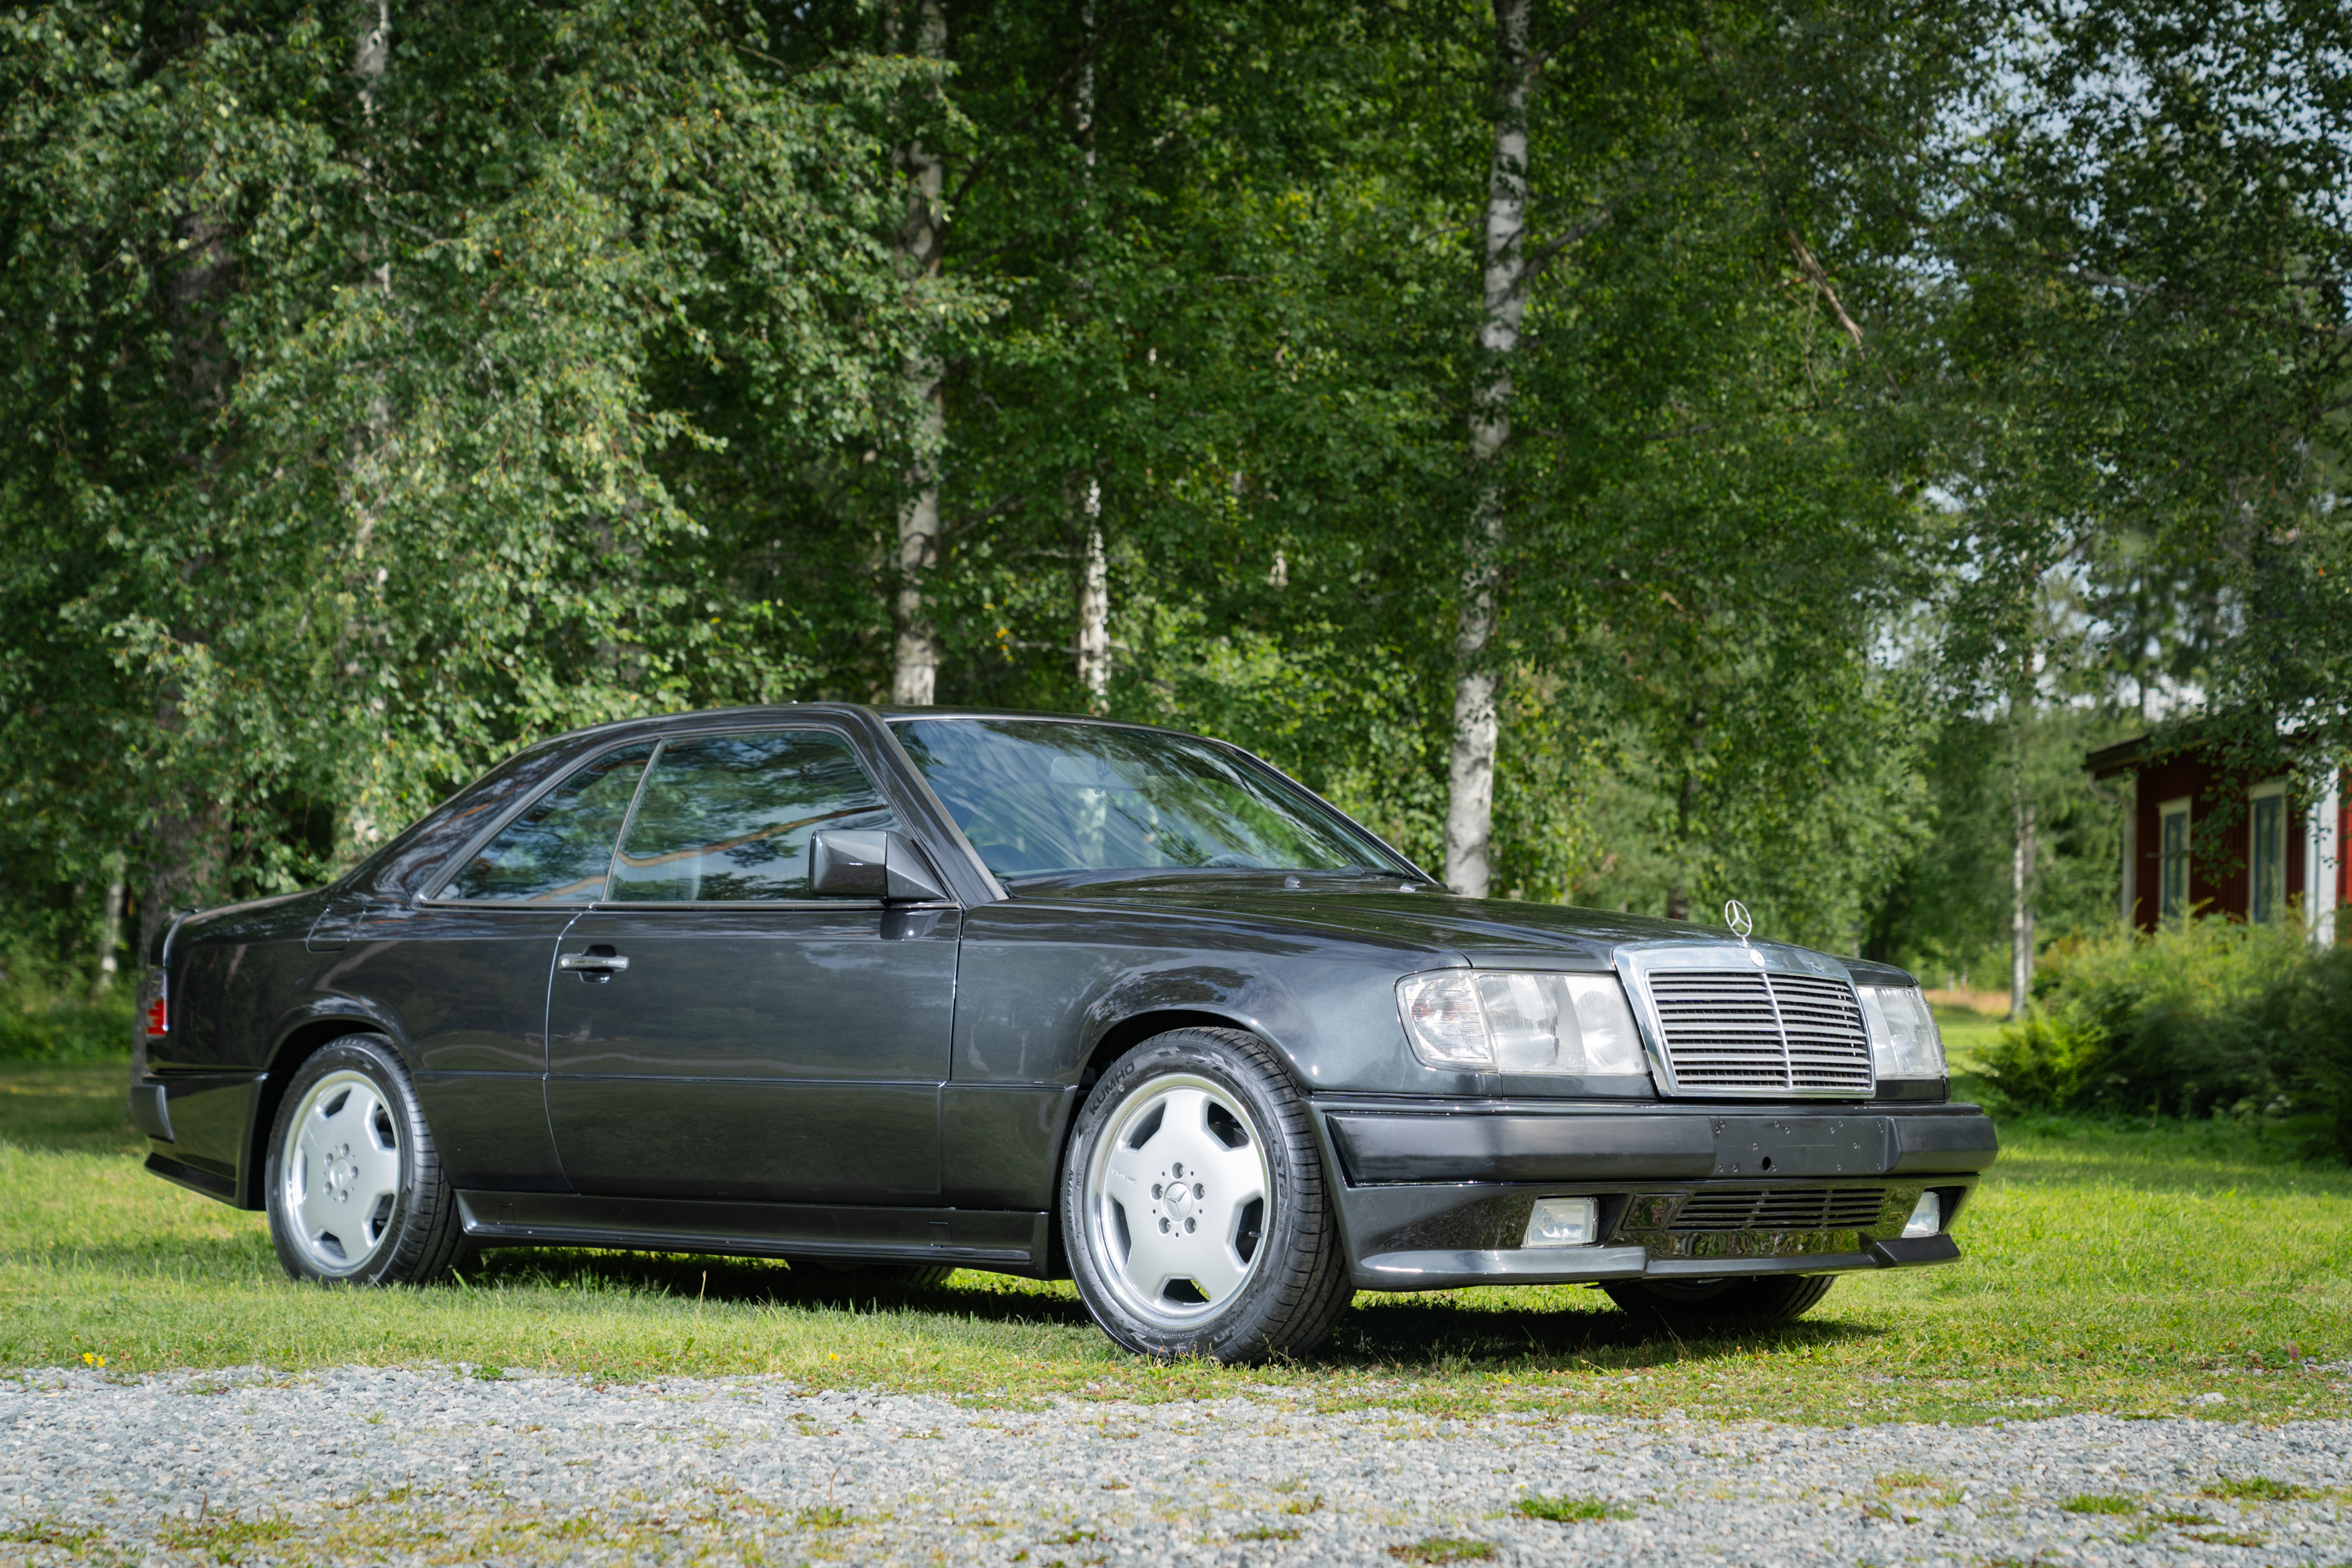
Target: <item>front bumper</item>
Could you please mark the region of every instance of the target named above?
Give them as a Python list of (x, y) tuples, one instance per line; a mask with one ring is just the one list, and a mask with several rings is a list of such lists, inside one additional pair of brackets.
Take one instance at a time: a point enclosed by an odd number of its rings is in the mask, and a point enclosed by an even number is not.
[[(1648, 1104), (1637, 1106), (1318, 1101), (1315, 1121), (1339, 1200), (1339, 1220), (1357, 1289), (1382, 1290), (1840, 1271), (1934, 1265), (1960, 1256), (1948, 1229), (1998, 1152), (1992, 1122), (1972, 1105), (1875, 1106), (1827, 1115), (1818, 1104), (1794, 1109)], [(1594, 1246), (1533, 1247), (1519, 1245), (1538, 1197), (1593, 1195), (1601, 1221)], [(1940, 1195), (1943, 1229), (1908, 1239), (1901, 1232), (1921, 1194)]]

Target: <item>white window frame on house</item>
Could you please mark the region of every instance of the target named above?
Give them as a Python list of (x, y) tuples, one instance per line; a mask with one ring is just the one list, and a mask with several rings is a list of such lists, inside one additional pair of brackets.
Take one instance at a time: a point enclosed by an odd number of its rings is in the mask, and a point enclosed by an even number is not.
[(2274, 780), (2253, 785), (2248, 792), (2248, 918), (2255, 923), (2267, 923), (2283, 918), (2287, 913), (2286, 892), (2288, 805), (2285, 780)]
[[(2161, 920), (2187, 914), (2189, 901), (2193, 811), (2193, 797), (2184, 796), (2160, 803), (2158, 809), (2159, 861), (2158, 913)], [(2180, 826), (2177, 837), (2172, 829), (2176, 818)]]
[(2331, 773), (2325, 794), (2305, 816), (2305, 862), (2304, 908), (2314, 942), (2322, 946), (2332, 946), (2336, 940), (2339, 868), (2345, 847), (2339, 840), (2345, 774)]

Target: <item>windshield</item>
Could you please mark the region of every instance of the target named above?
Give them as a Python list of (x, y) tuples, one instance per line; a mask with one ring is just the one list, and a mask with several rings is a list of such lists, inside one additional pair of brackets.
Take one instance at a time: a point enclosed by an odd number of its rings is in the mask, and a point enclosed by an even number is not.
[(992, 872), (1007, 879), (1109, 870), (1221, 868), (1411, 874), (1375, 841), (1299, 791), (1222, 748), (1188, 737), (1100, 724), (1037, 721), (958, 719), (901, 721), (892, 726), (914, 762)]

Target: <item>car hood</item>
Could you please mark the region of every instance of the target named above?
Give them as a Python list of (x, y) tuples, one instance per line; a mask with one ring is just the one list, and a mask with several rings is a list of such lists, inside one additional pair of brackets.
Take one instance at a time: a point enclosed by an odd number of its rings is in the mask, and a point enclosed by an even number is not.
[(1752, 945), (1771, 962), (1803, 970), (1850, 966), (1843, 960), (1785, 943), (1743, 941), (1728, 930), (1618, 911), (1498, 900), (1471, 900), (1440, 889), (1402, 891), (1396, 880), (1301, 876), (1295, 889), (1268, 875), (1220, 877), (1195, 874), (1022, 889), (1023, 896), (1230, 917), (1251, 922), (1351, 933), (1452, 954), (1476, 967), (1612, 967), (1621, 950), (1721, 947), (1733, 955)]

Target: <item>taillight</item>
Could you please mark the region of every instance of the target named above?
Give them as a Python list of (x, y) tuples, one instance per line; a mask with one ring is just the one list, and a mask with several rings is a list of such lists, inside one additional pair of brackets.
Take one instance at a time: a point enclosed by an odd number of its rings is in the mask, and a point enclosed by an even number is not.
[(168, 1012), (165, 990), (165, 973), (158, 968), (152, 973), (147, 989), (148, 995), (143, 1016), (143, 1031), (146, 1037), (152, 1039), (165, 1037), (169, 1031)]

